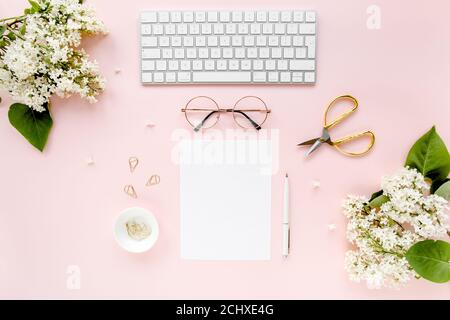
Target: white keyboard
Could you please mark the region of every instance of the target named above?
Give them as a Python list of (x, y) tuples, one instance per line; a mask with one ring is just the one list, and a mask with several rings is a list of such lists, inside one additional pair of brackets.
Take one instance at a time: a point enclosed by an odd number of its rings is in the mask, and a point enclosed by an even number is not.
[(205, 83), (254, 83), (289, 84), (316, 83), (316, 12), (294, 10), (292, 11), (158, 11), (142, 12), (141, 17), (141, 79), (143, 84), (182, 84)]

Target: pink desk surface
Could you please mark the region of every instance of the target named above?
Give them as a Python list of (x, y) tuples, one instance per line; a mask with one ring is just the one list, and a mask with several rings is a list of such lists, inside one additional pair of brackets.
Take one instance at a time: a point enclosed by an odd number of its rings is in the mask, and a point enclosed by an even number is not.
[[(107, 0), (91, 0), (110, 31), (109, 36), (86, 40), (85, 47), (99, 62), (108, 82), (107, 90), (95, 106), (75, 98), (65, 101), (54, 99), (52, 111), (55, 123), (46, 151), (40, 155), (8, 124), (7, 111), (11, 100), (5, 99), (0, 107), (0, 298), (143, 298), (154, 299), (177, 298), (254, 298), (258, 299), (299, 298), (367, 299), (450, 298), (450, 287), (415, 280), (402, 290), (368, 290), (364, 285), (350, 282), (343, 268), (344, 252), (349, 248), (345, 236), (345, 220), (340, 209), (342, 199), (348, 193), (367, 194), (378, 189), (381, 176), (396, 170), (401, 166), (412, 143), (435, 123), (443, 139), (450, 145), (450, 29), (448, 0), (375, 1), (381, 7), (382, 22), (380, 31), (366, 28), (368, 0), (315, 1), (291, 0), (225, 1), (207, 0), (132, 0), (117, 4)], [(190, 97), (201, 94), (211, 95), (224, 103), (232, 103), (239, 97), (251, 94), (263, 97), (274, 111), (269, 122), (270, 129), (280, 129), (280, 171), (273, 176), (272, 215), (272, 260), (267, 262), (205, 262), (180, 260), (179, 182), (178, 167), (170, 161), (173, 144), (170, 136), (175, 130), (188, 128), (179, 108)], [(143, 87), (139, 80), (139, 57), (138, 16), (142, 9), (170, 9), (219, 8), (310, 8), (318, 11), (318, 82), (316, 86), (171, 86)], [(342, 93), (351, 93), (360, 99), (361, 109), (335, 133), (370, 128), (377, 134), (377, 145), (368, 156), (356, 159), (346, 158), (326, 146), (306, 161), (303, 150), (295, 148), (296, 143), (319, 132), (324, 105), (332, 98)], [(136, 255), (125, 252), (113, 240), (112, 225), (119, 212), (131, 206), (142, 206), (154, 212), (160, 224), (160, 237), (155, 247), (145, 254)], [(281, 257), (282, 176), (286, 171), (290, 173), (292, 197), (292, 254), (286, 262)], [(82, 287), (78, 290), (66, 289), (67, 269), (71, 265), (80, 266)], [(11, 16), (21, 11), (27, 2), (0, 0), (1, 16)], [(151, 173), (160, 173), (162, 183), (150, 190), (143, 185)], [(123, 185), (134, 183), (140, 196), (135, 200), (123, 194)], [(138, 156), (141, 162), (137, 171), (130, 175), (127, 158), (132, 155)], [(84, 160), (92, 154), (96, 165), (88, 166)], [(313, 189), (312, 180), (321, 181), (321, 189)], [(331, 233), (326, 226), (335, 223), (338, 229)], [(145, 127), (147, 120), (156, 123), (154, 128)], [(224, 128), (234, 125), (224, 120)], [(113, 71), (117, 68), (123, 69), (119, 75)]]

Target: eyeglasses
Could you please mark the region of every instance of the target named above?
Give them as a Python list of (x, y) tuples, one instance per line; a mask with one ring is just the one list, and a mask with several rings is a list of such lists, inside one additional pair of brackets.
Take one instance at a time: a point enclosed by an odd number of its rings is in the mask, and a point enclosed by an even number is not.
[(196, 132), (202, 129), (207, 129), (212, 127), (219, 121), (221, 113), (225, 113), (231, 112), (237, 125), (245, 129), (252, 128), (259, 130), (267, 119), (268, 115), (271, 111), (263, 100), (256, 96), (246, 96), (241, 98), (234, 104), (233, 108), (220, 108), (217, 102), (213, 99), (207, 96), (197, 96), (188, 101), (185, 107), (180, 110), (184, 112), (187, 122), (193, 127)]

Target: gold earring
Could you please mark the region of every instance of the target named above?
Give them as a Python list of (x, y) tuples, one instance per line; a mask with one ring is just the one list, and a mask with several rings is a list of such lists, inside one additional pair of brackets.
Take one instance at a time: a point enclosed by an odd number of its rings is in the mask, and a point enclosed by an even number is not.
[(133, 186), (131, 185), (127, 185), (124, 187), (124, 191), (127, 195), (131, 196), (131, 197), (136, 199), (137, 198), (137, 194)]

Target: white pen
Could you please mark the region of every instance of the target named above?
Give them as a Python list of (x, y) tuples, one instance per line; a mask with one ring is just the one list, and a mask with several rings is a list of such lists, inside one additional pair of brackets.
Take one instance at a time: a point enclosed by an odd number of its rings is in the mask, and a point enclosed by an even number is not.
[(288, 176), (287, 172), (285, 176), (284, 189), (284, 202), (283, 223), (283, 241), (282, 254), (284, 258), (288, 258), (287, 257), (289, 253), (290, 245), (290, 235), (289, 214), (289, 189)]

